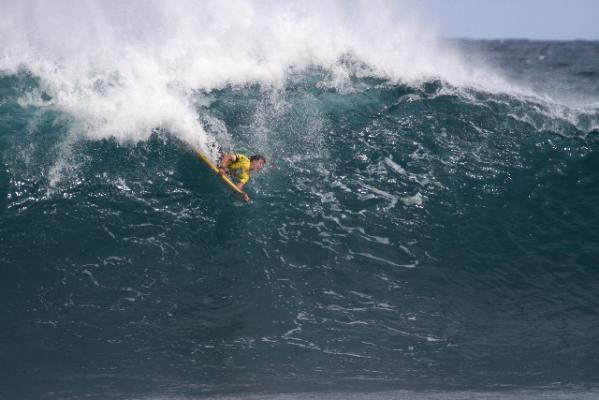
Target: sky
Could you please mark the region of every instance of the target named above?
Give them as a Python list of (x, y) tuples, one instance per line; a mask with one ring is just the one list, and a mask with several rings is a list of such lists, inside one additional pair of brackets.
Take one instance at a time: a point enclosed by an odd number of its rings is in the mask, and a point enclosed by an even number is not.
[(440, 36), (451, 38), (493, 39), (494, 38), (518, 38), (552, 40), (571, 40), (576, 39), (599, 40), (599, 0), (405, 0), (402, 2), (412, 5), (418, 10), (425, 21), (430, 20)]

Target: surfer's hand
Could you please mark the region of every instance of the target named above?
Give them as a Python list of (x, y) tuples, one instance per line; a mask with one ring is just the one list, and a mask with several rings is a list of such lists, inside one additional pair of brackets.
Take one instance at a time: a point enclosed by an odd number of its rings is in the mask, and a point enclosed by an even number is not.
[(219, 168), (219, 175), (224, 176), (225, 174), (225, 170), (223, 168)]
[(248, 197), (247, 193), (242, 193), (243, 198), (244, 202), (248, 203), (250, 200), (249, 195)]

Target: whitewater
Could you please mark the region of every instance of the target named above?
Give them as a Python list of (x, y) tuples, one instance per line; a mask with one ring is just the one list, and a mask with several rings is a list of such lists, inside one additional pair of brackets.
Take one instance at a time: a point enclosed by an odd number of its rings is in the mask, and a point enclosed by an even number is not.
[[(599, 278), (599, 41), (560, 42), (515, 40), (473, 41), (440, 38), (410, 1), (278, 1), (1, 1), (0, 6), (0, 355), (0, 399), (124, 399), (241, 398), (264, 399), (592, 399), (599, 394)], [(266, 156), (267, 168), (248, 182), (251, 204), (240, 203), (196, 157), (194, 147), (216, 158), (216, 148)]]

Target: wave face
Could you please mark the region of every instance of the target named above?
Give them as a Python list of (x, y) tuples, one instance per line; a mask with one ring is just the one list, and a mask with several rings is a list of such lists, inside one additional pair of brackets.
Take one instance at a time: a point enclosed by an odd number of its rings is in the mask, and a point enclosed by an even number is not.
[[(320, 392), (314, 397), (349, 398), (347, 392), (392, 391), (365, 398), (499, 398), (496, 390), (510, 390), (507, 398), (593, 397), (599, 380), (599, 269), (599, 98), (599, 42), (438, 41), (414, 24), (412, 16), (395, 3), (329, 2), (309, 7), (301, 3), (226, 2), (189, 3), (133, 2), (22, 3), (8, 1), (0, 34), (0, 297), (0, 355), (0, 398), (151, 398), (274, 393), (263, 398), (312, 398), (280, 393)], [(207, 150), (215, 142), (227, 149), (266, 155), (268, 168), (249, 182), (250, 205), (241, 205), (189, 150), (190, 144)]]

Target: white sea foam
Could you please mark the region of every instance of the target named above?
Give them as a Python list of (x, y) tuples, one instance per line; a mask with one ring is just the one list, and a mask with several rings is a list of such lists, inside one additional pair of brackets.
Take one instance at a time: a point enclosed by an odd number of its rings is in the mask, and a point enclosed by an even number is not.
[[(59, 0), (50, 2), (4, 0), (0, 17), (0, 71), (12, 73), (23, 67), (41, 78), (41, 90), (52, 98), (45, 102), (70, 114), (78, 121), (73, 130), (90, 138), (114, 137), (123, 142), (145, 140), (157, 126), (167, 129), (191, 144), (205, 147), (213, 139), (206, 134), (191, 97), (197, 90), (208, 91), (228, 85), (243, 85), (254, 82), (276, 86), (282, 83), (290, 70), (299, 70), (311, 66), (321, 66), (333, 72), (333, 85), (343, 86), (350, 73), (376, 75), (395, 81), (412, 83), (439, 77), (456, 85), (489, 83), (494, 80), (483, 72), (470, 69), (452, 49), (438, 43), (432, 33), (422, 28), (415, 13), (397, 1), (281, 1), (273, 2), (245, 0), (216, 1), (164, 0), (122, 2), (114, 0), (72, 2)], [(359, 66), (339, 62), (349, 56), (360, 61)]]

